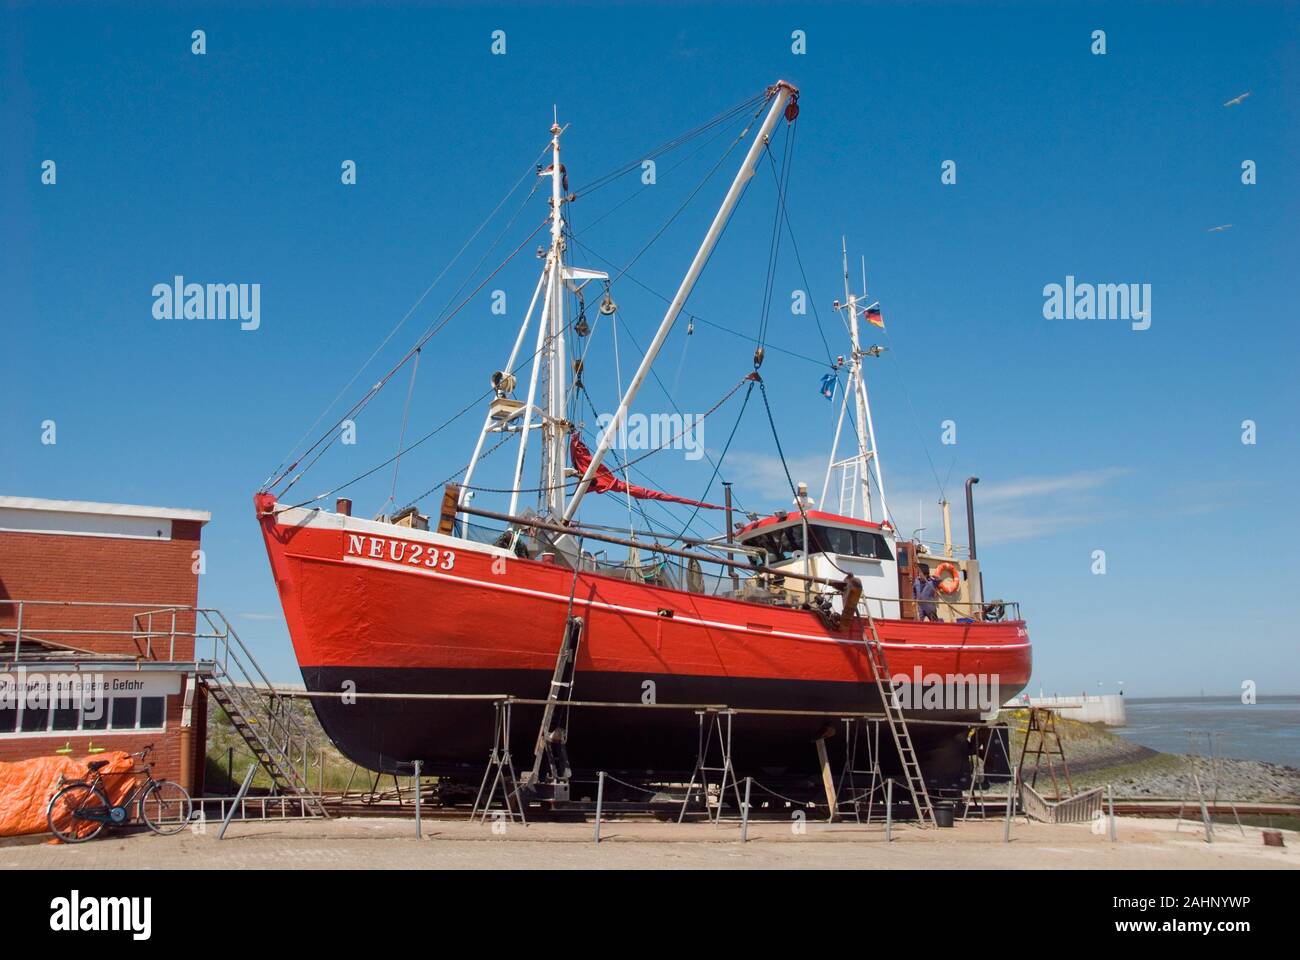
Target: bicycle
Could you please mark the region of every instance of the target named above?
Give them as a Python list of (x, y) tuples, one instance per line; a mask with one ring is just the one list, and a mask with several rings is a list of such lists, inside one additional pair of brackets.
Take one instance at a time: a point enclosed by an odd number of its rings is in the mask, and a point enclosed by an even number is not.
[(151, 744), (131, 756), (145, 764), (145, 770), (124, 771), (119, 775), (145, 776), (136, 782), (120, 804), (112, 804), (103, 788), (104, 776), (100, 771), (110, 762), (104, 759), (88, 763), (92, 779), (69, 781), (57, 791), (48, 803), (47, 820), (50, 830), (61, 840), (68, 843), (84, 842), (94, 838), (107, 826), (124, 826), (132, 821), (131, 805), (135, 803), (137, 816), (155, 833), (166, 836), (178, 833), (189, 824), (192, 813), (192, 800), (184, 787), (172, 781), (154, 779), (151, 763), (145, 762), (154, 751)]

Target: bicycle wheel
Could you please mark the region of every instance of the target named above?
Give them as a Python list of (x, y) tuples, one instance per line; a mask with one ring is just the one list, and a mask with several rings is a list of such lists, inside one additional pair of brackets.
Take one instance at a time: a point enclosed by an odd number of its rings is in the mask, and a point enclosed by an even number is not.
[(50, 830), (61, 840), (67, 843), (78, 843), (92, 839), (100, 833), (106, 824), (105, 820), (86, 816), (87, 812), (103, 818), (111, 806), (106, 795), (99, 789), (83, 782), (76, 782), (63, 787), (50, 800), (47, 811), (47, 820)]
[(177, 783), (169, 781), (155, 781), (145, 792), (139, 801), (139, 812), (141, 817), (151, 830), (161, 835), (173, 835), (183, 830), (190, 822), (192, 811), (192, 801), (187, 791)]

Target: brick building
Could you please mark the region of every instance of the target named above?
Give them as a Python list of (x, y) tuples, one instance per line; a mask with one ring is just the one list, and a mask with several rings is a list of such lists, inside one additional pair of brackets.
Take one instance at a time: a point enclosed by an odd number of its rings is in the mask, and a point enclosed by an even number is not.
[(0, 762), (65, 752), (77, 757), (102, 749), (134, 752), (151, 743), (155, 746), (155, 775), (178, 781), (196, 795), (201, 793), (206, 736), (206, 697), (193, 681), (201, 531), (211, 514), (194, 510), (0, 496)]

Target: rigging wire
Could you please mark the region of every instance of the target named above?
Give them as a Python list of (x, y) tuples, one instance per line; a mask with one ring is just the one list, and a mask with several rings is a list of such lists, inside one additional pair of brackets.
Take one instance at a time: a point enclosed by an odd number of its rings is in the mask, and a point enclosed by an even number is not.
[[(568, 489), (570, 483), (566, 483), (530, 488), (494, 488), (471, 485), (462, 488), (476, 492), (499, 493), (544, 493), (559, 489)], [(624, 462), (623, 467), (630, 467), (641, 462), (675, 443), (694, 427), (682, 430), (639, 456)], [(751, 375), (745, 375), (732, 387), (708, 410), (698, 416), (697, 423), (705, 419), (719, 409), (751, 379)], [(594, 403), (588, 394), (587, 400), (594, 407)], [(585, 385), (581, 388), (583, 395), (587, 393)]]
[(274, 512), (281, 513), (286, 510), (302, 508), (324, 499), (373, 475), (392, 463), (399, 457), (421, 445), (477, 406), (496, 391), (491, 387), (481, 394), (451, 417), (385, 461), (345, 482), (309, 499), (287, 507), (280, 507)]
[[(813, 296), (792, 224), (789, 217), (788, 188), (788, 178), (785, 189), (777, 188), (781, 193), (781, 207), (786, 228), (804, 286), (810, 300), (817, 329), (825, 350), (828, 362), (833, 369), (837, 368), (824, 331), (817, 306), (817, 299)], [(797, 123), (791, 125), (789, 136), (791, 143), (788, 161), (792, 161), (793, 151), (793, 143), (798, 127)]]
[(412, 367), (411, 377), (405, 402), (397, 446), (397, 454), (394, 460), (394, 468), (392, 485), (388, 502), (396, 505), (395, 497), (400, 465), (401, 450), (409, 419), (410, 408), (417, 375), (421, 351), (417, 351)]
[[(759, 112), (753, 115), (745, 127), (736, 137), (715, 163), (671, 215), (656, 232), (619, 271), (617, 275), (609, 281), (611, 285), (619, 280), (662, 236), (713, 177), (725, 161), (746, 136), (761, 112), (761, 107)], [(727, 226), (723, 226), (723, 236)]]
[(892, 339), (886, 329), (882, 331), (889, 346), (888, 352), (894, 357), (894, 363), (898, 368), (899, 385), (907, 404), (914, 427), (935, 481), (939, 489), (941, 500), (947, 500), (945, 485), (940, 479), (919, 421), (910, 393), (906, 388), (907, 377), (892, 343)]
[[(652, 365), (649, 372), (659, 389), (674, 411), (680, 415), (685, 416), (672, 394), (666, 388), (656, 369)], [(629, 328), (625, 328), (625, 332), (635, 348), (644, 356), (645, 352)], [(705, 449), (704, 456), (715, 469), (720, 469), (720, 464)]]
[[(280, 471), (298, 448), (315, 430), (328, 413), (338, 402), (414, 313), (506, 203), (528, 177), (535, 174), (537, 161), (544, 157), (550, 142), (539, 153), (537, 158), (525, 171), (433, 280), (342, 388), (322, 411), (262, 484), (263, 489), (267, 489), (284, 478)], [(537, 188), (535, 184), (525, 201), (525, 205)], [(284, 473), (291, 471), (295, 467), (289, 466)]]
[[(699, 499), (704, 500), (708, 495), (718, 475), (722, 461), (724, 461), (741, 423), (756, 381), (751, 379), (735, 421), (712, 473)], [(689, 529), (691, 524), (699, 514), (701, 508), (696, 506), (677, 537), (681, 538)]]
[[(776, 166), (769, 143), (764, 144), (764, 152), (768, 159), (776, 182), (778, 201), (773, 220), (772, 233), (769, 243), (768, 261), (759, 324), (759, 331), (757, 339), (757, 350), (762, 351), (766, 339), (779, 256), (783, 208), (785, 198), (784, 183), (789, 174), (789, 153), (792, 143), (792, 123), (787, 125), (783, 160), (780, 174), (777, 173)], [(761, 363), (761, 353), (757, 353), (755, 359), (756, 366)]]
[[(716, 329), (748, 342), (753, 342), (753, 336), (703, 317), (696, 313), (689, 314), (694, 321)], [(827, 362), (779, 346), (769, 345), (766, 349), (784, 354), (822, 368), (827, 366)], [(624, 277), (648, 293), (666, 303), (670, 303), (672, 299), (629, 273), (623, 273)], [(613, 261), (597, 252), (581, 240), (574, 238), (574, 242), (587, 253), (609, 267), (617, 270), (617, 266)]]
[[(702, 142), (698, 147), (656, 176), (656, 183), (659, 176), (668, 176), (692, 160), (727, 132), (727, 128), (723, 126), (710, 137)], [(640, 187), (596, 217), (586, 225), (586, 229), (590, 230), (648, 190), (653, 184), (644, 182)]]
[[(355, 404), (347, 413), (304, 453), (304, 457), (320, 446), (320, 453), (280, 491), (279, 497), (287, 492), (321, 457), (339, 435), (337, 431), (343, 422), (358, 414), (407, 361), (412, 356), (417, 352), (462, 309), (523, 249), (548, 222), (549, 217), (536, 228), (490, 273), (480, 283), (468, 296), (440, 321), (434, 325), (398, 363)], [(301, 458), (276, 480), (276, 485), (301, 462)]]
[(688, 131), (673, 138), (647, 153), (637, 157), (606, 174), (596, 178), (582, 189), (574, 194), (576, 198), (590, 194), (625, 175), (641, 167), (646, 160), (655, 159), (698, 136), (719, 125), (724, 124), (735, 116), (748, 110), (756, 104), (768, 101), (767, 91), (752, 96)]

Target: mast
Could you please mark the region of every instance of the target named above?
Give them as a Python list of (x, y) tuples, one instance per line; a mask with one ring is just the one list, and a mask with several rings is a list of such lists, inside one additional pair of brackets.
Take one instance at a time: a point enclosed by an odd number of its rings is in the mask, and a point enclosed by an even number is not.
[[(879, 494), (881, 521), (889, 518), (881, 465), (877, 450), (868, 392), (862, 370), (862, 358), (867, 355), (878, 355), (879, 349), (874, 347), (866, 351), (861, 347), (859, 320), (859, 303), (866, 300), (865, 268), (861, 301), (850, 288), (846, 240), (842, 236), (842, 255), (845, 302), (835, 304), (837, 309), (846, 310), (851, 342), (851, 352), (848, 364), (848, 379), (836, 428), (822, 494), (823, 505), (833, 473), (838, 468), (845, 472), (841, 475), (840, 514), (852, 517), (856, 513), (859, 488), (862, 500), (862, 519), (873, 521), (870, 475), (873, 469)], [(854, 408), (854, 426), (857, 437), (857, 454), (840, 460), (836, 459), (843, 421), (851, 401)], [(845, 487), (849, 487), (849, 497), (845, 497)], [(847, 479), (850, 475), (853, 479), (851, 488)]]
[(771, 106), (689, 267), (612, 419), (602, 433), (596, 450), (563, 514), (566, 523), (572, 519), (625, 419), (628, 411), (682, 308), (690, 294), (721, 233), (754, 171), (754, 167), (787, 105), (799, 95), (796, 87), (781, 79), (770, 90)]
[[(551, 128), (551, 165), (538, 170), (538, 176), (551, 178), (550, 244), (536, 286), (505, 367), (492, 376), (495, 393), (464, 479), (459, 507), (465, 507), (473, 495), (470, 483), (489, 432), (518, 433), (520, 440), (515, 462), (509, 514), (517, 515), (528, 443), (535, 426), (542, 432), (539, 507), (553, 515), (558, 515), (564, 504), (568, 433), (571, 427), (566, 418), (569, 386), (564, 301), (565, 288), (578, 291), (589, 281), (609, 281), (607, 272), (567, 266), (564, 261), (565, 248), (563, 206), (567, 201), (567, 176), (560, 160), (560, 138), (565, 128), (555, 120)], [(516, 387), (515, 368), (535, 313), (540, 313), (526, 399), (522, 402), (511, 397)], [(462, 533), (467, 533), (468, 514), (464, 515)]]
[(543, 450), (540, 500), (550, 514), (557, 515), (564, 502), (564, 471), (566, 459), (566, 433), (567, 366), (563, 308), (563, 202), (563, 176), (560, 158), (560, 137), (563, 132), (557, 118), (552, 127), (551, 200), (551, 248), (548, 256), (549, 276), (547, 291), (548, 300), (546, 365), (548, 386), (547, 415), (543, 422)]

